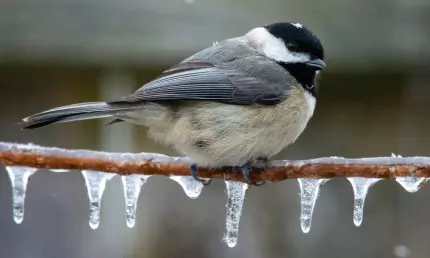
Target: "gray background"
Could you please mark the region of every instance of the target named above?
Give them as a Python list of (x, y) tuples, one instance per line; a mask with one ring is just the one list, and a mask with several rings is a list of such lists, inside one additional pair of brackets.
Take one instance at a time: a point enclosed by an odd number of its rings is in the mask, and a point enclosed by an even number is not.
[[(298, 141), (279, 155), (278, 159), (303, 159), (324, 156), (362, 157), (367, 156), (387, 156), (391, 154), (430, 156), (430, 122), (428, 117), (430, 89), (430, 2), (426, 0), (349, 0), (305, 1), (281, 0), (260, 1), (252, 0), (138, 0), (113, 1), (109, 0), (0, 0), (0, 141), (27, 142), (69, 148), (85, 148), (110, 151), (146, 151), (176, 155), (173, 151), (155, 144), (146, 138), (145, 129), (124, 124), (104, 128), (105, 121), (89, 121), (56, 125), (35, 131), (20, 131), (17, 123), (22, 117), (47, 108), (77, 102), (116, 98), (130, 92), (156, 76), (165, 68), (216, 41), (243, 34), (253, 27), (277, 21), (298, 21), (310, 27), (322, 40), (326, 49), (328, 68), (322, 75), (315, 115)], [(56, 257), (299, 257), (396, 257), (395, 248), (404, 245), (410, 252), (407, 257), (430, 257), (429, 185), (414, 194), (407, 193), (393, 181), (380, 181), (371, 191), (366, 202), (363, 226), (356, 229), (352, 222), (352, 190), (347, 179), (335, 179), (325, 185), (318, 200), (310, 233), (305, 235), (300, 231), (298, 185), (294, 180), (253, 188), (248, 192), (243, 212), (238, 245), (232, 250), (222, 243), (225, 212), (225, 190), (223, 181), (217, 180), (196, 200), (189, 200), (176, 183), (166, 178), (152, 177), (141, 192), (136, 226), (132, 230), (126, 227), (122, 187), (118, 177), (109, 182), (103, 200), (100, 228), (95, 231), (88, 226), (88, 202), (84, 181), (80, 173), (51, 173), (39, 172), (30, 178), (24, 222), (20, 225), (13, 224), (10, 183), (6, 173), (0, 167), (0, 223), (0, 257)]]

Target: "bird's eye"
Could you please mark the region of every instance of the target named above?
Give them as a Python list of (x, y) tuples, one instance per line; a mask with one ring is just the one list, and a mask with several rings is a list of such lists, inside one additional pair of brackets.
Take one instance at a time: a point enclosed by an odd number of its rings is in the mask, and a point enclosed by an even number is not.
[(298, 50), (298, 44), (294, 42), (290, 42), (286, 44), (287, 48), (291, 51), (297, 52)]
[(314, 85), (306, 85), (306, 88), (310, 90), (310, 89), (314, 88)]

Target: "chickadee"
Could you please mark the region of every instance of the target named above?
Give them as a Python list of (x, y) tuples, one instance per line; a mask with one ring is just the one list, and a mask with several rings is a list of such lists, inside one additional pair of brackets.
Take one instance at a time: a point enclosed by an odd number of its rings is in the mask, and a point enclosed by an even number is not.
[(114, 117), (113, 123), (124, 121), (148, 127), (150, 137), (161, 143), (175, 148), (196, 162), (190, 166), (190, 173), (194, 179), (205, 184), (210, 182), (198, 177), (197, 166), (212, 168), (218, 168), (226, 166), (240, 167), (246, 183), (252, 183), (249, 173), (250, 167), (260, 160), (267, 160), (295, 141), (305, 128), (314, 111), (316, 100), (316, 74), (325, 67), (323, 46), (320, 41), (310, 30), (298, 23), (274, 23), (269, 25), (255, 28), (242, 36), (225, 40), (201, 51), (163, 72), (160, 76), (129, 95), (113, 101), (82, 103), (59, 107), (42, 112), (23, 119), (25, 129), (32, 129), (55, 123), (106, 117)]

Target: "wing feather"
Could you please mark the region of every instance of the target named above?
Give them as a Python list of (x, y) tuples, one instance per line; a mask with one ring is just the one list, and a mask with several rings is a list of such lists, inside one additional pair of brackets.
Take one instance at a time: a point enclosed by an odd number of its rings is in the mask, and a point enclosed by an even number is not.
[(145, 85), (132, 94), (115, 101), (108, 102), (109, 105), (140, 103), (148, 101), (179, 100), (198, 100), (215, 101), (232, 104), (247, 105), (257, 104), (272, 105), (281, 102), (286, 96), (280, 92), (272, 93), (264, 81), (252, 76), (245, 72), (234, 68), (231, 62), (228, 62), (217, 65), (208, 62), (192, 61), (188, 61), (177, 65), (167, 70), (159, 77)]

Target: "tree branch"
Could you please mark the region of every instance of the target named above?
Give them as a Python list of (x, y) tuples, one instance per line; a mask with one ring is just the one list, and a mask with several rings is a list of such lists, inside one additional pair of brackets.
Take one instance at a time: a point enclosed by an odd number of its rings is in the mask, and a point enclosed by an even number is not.
[[(37, 146), (33, 144), (21, 144), (0, 142), (0, 162), (8, 166), (12, 165), (51, 169), (90, 170), (100, 171), (126, 175), (132, 174), (189, 176), (188, 167), (192, 160), (184, 157), (171, 157), (160, 154), (150, 153), (114, 153), (84, 150), (70, 150), (58, 148)], [(271, 162), (268, 168), (253, 168), (251, 175), (253, 182), (264, 180), (274, 182), (297, 178), (323, 178), (346, 177), (395, 178), (401, 176), (430, 177), (430, 158), (426, 157), (388, 157), (349, 159), (334, 157), (292, 161), (288, 160)], [(204, 178), (223, 178), (236, 181), (244, 181), (243, 176), (232, 168), (228, 167), (214, 170), (199, 168), (199, 175)]]

